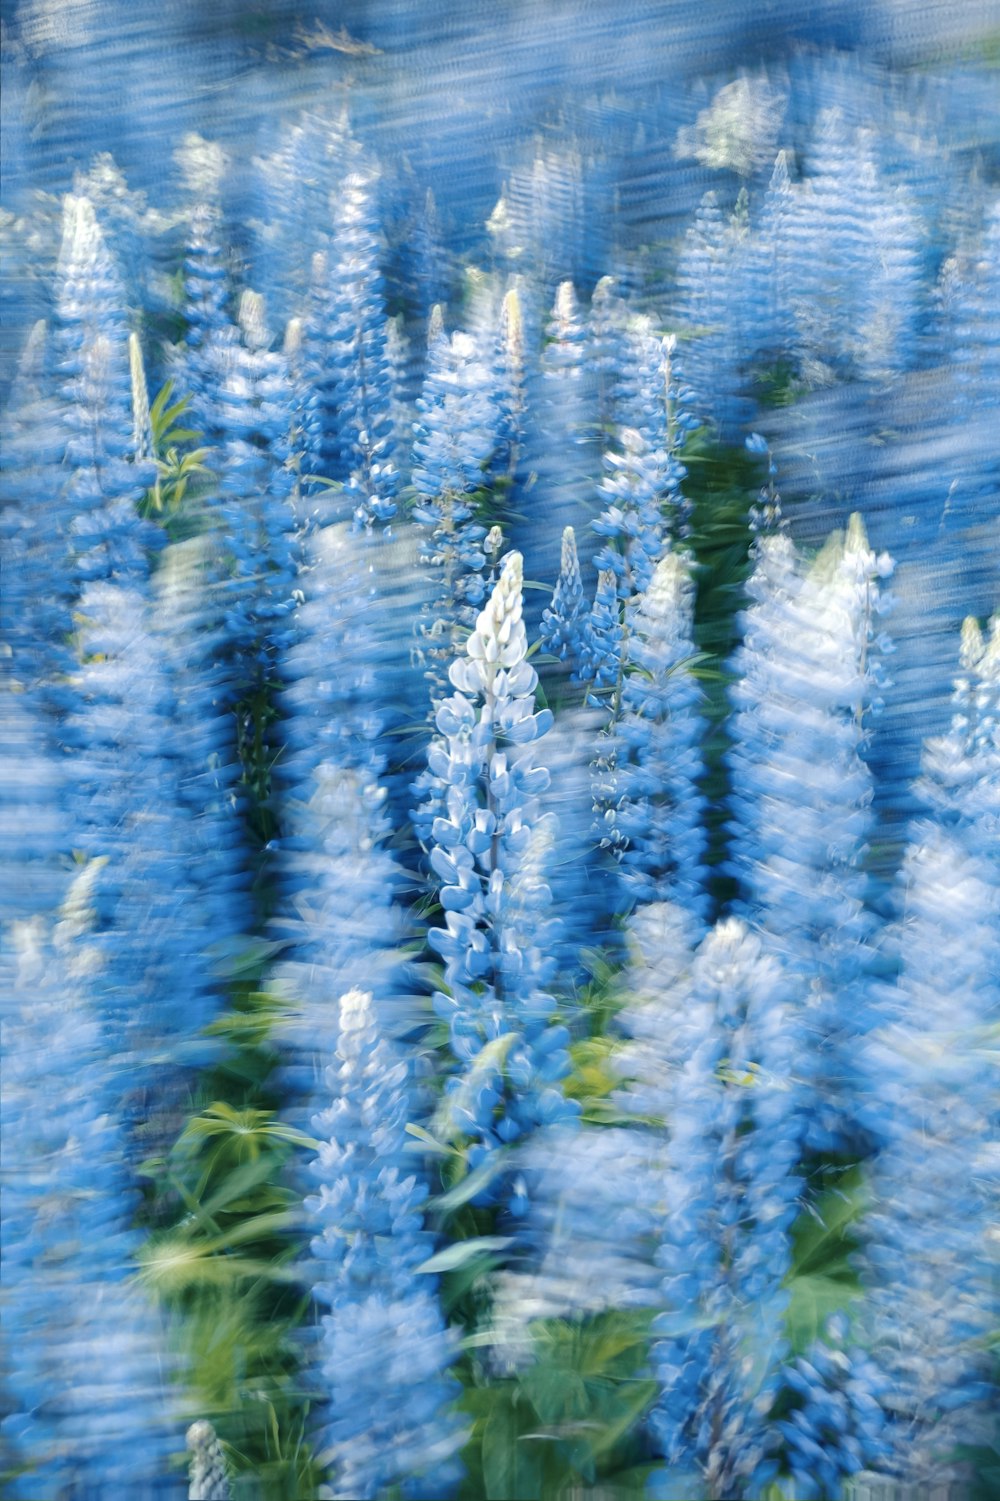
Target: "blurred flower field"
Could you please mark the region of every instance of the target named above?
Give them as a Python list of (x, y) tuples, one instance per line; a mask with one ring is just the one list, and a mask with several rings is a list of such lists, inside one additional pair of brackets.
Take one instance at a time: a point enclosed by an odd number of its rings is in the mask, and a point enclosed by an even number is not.
[(0, 1473), (11, 1501), (374, 1501), (641, 1501), (984, 1501), (1000, 1492), (997, 1341), (1000, 1244), (1000, 12), (987, 3), (639, 4), (363, 4), (126, 7), (106, 0), (17, 0), (4, 22), (0, 519), (0, 838), (2, 1075)]

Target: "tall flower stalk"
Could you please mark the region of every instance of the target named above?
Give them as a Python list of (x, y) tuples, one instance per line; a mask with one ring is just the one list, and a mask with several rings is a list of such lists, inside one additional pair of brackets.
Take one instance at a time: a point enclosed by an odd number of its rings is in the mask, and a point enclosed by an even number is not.
[(320, 1190), (304, 1204), (318, 1231), (313, 1241), (316, 1298), (331, 1310), (322, 1319), (320, 1362), (327, 1388), (318, 1437), (320, 1456), (332, 1466), (333, 1495), (348, 1501), (373, 1501), (386, 1487), (402, 1485), (406, 1496), (433, 1498), (451, 1496), (463, 1473), (457, 1454), (468, 1434), (452, 1405), (461, 1387), (446, 1371), (457, 1355), (457, 1338), (444, 1327), (433, 1278), (422, 1270), (434, 1247), (422, 1224), (422, 1204), (427, 1192), (406, 1149), (406, 1125), (411, 1113), (406, 1060), (382, 1037), (371, 995), (355, 988), (339, 998), (338, 1046), (325, 1077), (332, 1104), (312, 1121), (321, 1143), (311, 1169)]
[(787, 1298), (783, 1283), (791, 1264), (791, 1228), (799, 1209), (801, 1186), (796, 1171), (801, 1142), (802, 1104), (793, 1080), (798, 1042), (788, 982), (757, 936), (736, 918), (719, 923), (671, 984), (627, 1017), (641, 1042), (636, 1057), (645, 1100), (656, 1106), (666, 1125), (669, 1163), (663, 1187), (662, 1240), (655, 1259), (663, 1274), (651, 1358), (662, 1392), (651, 1419), (652, 1431), (667, 1468), (652, 1479), (654, 1494), (757, 1497), (778, 1470), (769, 1418), (786, 1349), (783, 1321)]
[[(94, 1005), (100, 950), (93, 934), (96, 862), (90, 862), (71, 884), (55, 925), (36, 919), (12, 925), (3, 966), (4, 1087), (0, 1117), (3, 1144), (0, 1219), (3, 1234), (5, 1354), (0, 1365), (8, 1494), (17, 1501), (46, 1501), (57, 1494), (150, 1494), (172, 1451), (170, 1373), (164, 1329), (134, 1278), (141, 1236), (132, 1227), (138, 1199), (124, 1164), (126, 1146), (119, 1113), (129, 1059), (113, 1043)], [(58, 1089), (59, 1108), (51, 1108), (53, 1086)]]
[(459, 1069), (447, 1084), (440, 1115), (451, 1135), (466, 1141), (470, 1166), (537, 1126), (575, 1113), (558, 1086), (569, 1067), (566, 1030), (553, 1022), (557, 1004), (548, 989), (554, 972), (546, 935), (552, 922), (550, 889), (527, 856), (538, 811), (537, 799), (548, 783), (548, 772), (533, 765), (533, 745), (552, 723), (549, 711), (535, 712), (536, 674), (527, 661), (527, 641), (522, 616), (522, 566), (520, 554), (512, 553), (450, 677), (456, 692), (440, 704), (436, 717), (438, 733), (427, 756), (430, 773), (439, 789), (444, 810), (433, 820), (430, 862), (438, 881), (445, 926), (430, 929), (429, 941), (444, 963), (443, 984), (433, 999), (436, 1013), (448, 1023), (451, 1049)]
[(733, 869), (743, 888), (742, 910), (762, 928), (772, 949), (800, 980), (809, 1027), (812, 1076), (819, 1093), (812, 1124), (815, 1145), (843, 1143), (856, 1107), (851, 1046), (872, 1020), (868, 984), (873, 919), (867, 907), (864, 862), (873, 827), (873, 779), (864, 758), (884, 679), (881, 659), (892, 647), (879, 622), (891, 601), (880, 595), (879, 582), (892, 571), (891, 559), (870, 549), (860, 517), (853, 517), (845, 536), (835, 535), (811, 567), (804, 570), (790, 539), (782, 532), (759, 537), (748, 592), (752, 602), (744, 620), (744, 640), (735, 658), (733, 780)]
[(865, 1056), (874, 1129), (882, 1145), (872, 1171), (872, 1212), (866, 1223), (867, 1339), (887, 1382), (889, 1467), (906, 1481), (928, 1484), (956, 1477), (964, 1448), (995, 1444), (998, 1438), (988, 1345), (995, 1314), (995, 1252), (990, 1243), (1000, 1176), (996, 1145), (995, 1033), (1000, 1014), (1000, 873), (996, 842), (1000, 826), (1000, 629), (996, 620), (986, 642), (974, 620), (965, 623), (950, 733), (927, 744), (922, 791), (935, 816), (915, 824), (901, 874), (903, 915), (898, 935), (899, 981), (882, 999), (882, 1025), (869, 1038)]

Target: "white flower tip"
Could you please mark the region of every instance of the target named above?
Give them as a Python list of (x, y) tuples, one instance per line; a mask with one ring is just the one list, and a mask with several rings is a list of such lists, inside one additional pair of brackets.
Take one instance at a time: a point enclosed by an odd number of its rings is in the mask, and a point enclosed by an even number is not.
[(440, 304), (435, 304), (431, 311), (428, 324), (428, 346), (432, 345), (439, 339), (445, 336), (445, 332), (443, 311)]
[(238, 321), (248, 347), (255, 349), (265, 348), (270, 342), (270, 334), (266, 326), (265, 301), (263, 295), (248, 289), (242, 293), (238, 310)]
[(354, 986), (342, 995), (339, 1002), (340, 1022), (343, 1030), (359, 1030), (365, 1027), (369, 1021), (372, 1005), (372, 994)]
[(283, 351), (286, 357), (294, 356), (301, 350), (303, 339), (302, 322), (300, 318), (294, 317), (288, 320), (285, 330), (283, 345)]
[(978, 665), (984, 655), (985, 645), (982, 632), (977, 619), (969, 615), (963, 622), (961, 630), (960, 663), (964, 671), (970, 671)]
[(553, 317), (563, 326), (567, 325), (573, 321), (577, 312), (577, 305), (575, 291), (572, 281), (567, 280), (559, 284), (553, 310)]
[(568, 526), (563, 530), (561, 549), (561, 572), (565, 575), (572, 573), (578, 568), (578, 555), (574, 527)]
[(523, 558), (521, 553), (513, 550), (506, 559), (498, 588), (502, 588), (506, 585), (506, 594), (516, 593), (520, 594), (523, 583)]
[(186, 1433), (186, 1445), (189, 1450), (195, 1451), (206, 1448), (216, 1439), (215, 1429), (207, 1420), (198, 1420), (191, 1424)]
[(505, 347), (509, 356), (519, 356), (523, 348), (523, 319), (519, 295), (516, 288), (510, 288), (505, 295), (502, 304), (502, 323)]
[(84, 257), (94, 245), (100, 242), (101, 236), (93, 205), (88, 198), (68, 193), (64, 199), (62, 241), (59, 259), (60, 269), (64, 269), (67, 265)]
[(854, 512), (849, 518), (845, 542), (845, 550), (854, 553), (868, 550), (869, 546), (867, 534), (862, 516), (859, 512)]

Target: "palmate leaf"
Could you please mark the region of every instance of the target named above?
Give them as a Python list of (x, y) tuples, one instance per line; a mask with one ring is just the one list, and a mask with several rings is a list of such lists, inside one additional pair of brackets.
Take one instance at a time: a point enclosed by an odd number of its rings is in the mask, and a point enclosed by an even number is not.
[(850, 1228), (862, 1217), (867, 1201), (865, 1180), (861, 1167), (854, 1167), (840, 1174), (837, 1186), (827, 1189), (818, 1196), (815, 1205), (802, 1214), (793, 1228), (793, 1260), (790, 1279), (807, 1274), (832, 1274), (834, 1266), (839, 1270), (848, 1252), (854, 1249), (856, 1243)]
[(260, 1187), (268, 1186), (275, 1170), (275, 1163), (268, 1156), (259, 1156), (228, 1173), (220, 1186), (202, 1205), (203, 1213), (211, 1217), (224, 1213), (239, 1212), (233, 1207), (240, 1203), (246, 1194)]
[(793, 1263), (785, 1283), (790, 1298), (786, 1316), (786, 1329), (792, 1352), (797, 1355), (806, 1353), (815, 1340), (820, 1339), (826, 1321), (834, 1314), (849, 1310), (853, 1302), (861, 1296), (861, 1286), (850, 1257), (858, 1244), (853, 1229), (863, 1213), (867, 1202), (866, 1183), (862, 1169), (857, 1166), (839, 1174), (838, 1186), (826, 1190), (817, 1197), (816, 1204), (803, 1212), (793, 1229)]
[(238, 1280), (295, 1281), (295, 1274), (270, 1260), (219, 1253), (218, 1244), (201, 1243), (173, 1234), (151, 1238), (142, 1249), (139, 1259), (139, 1276), (158, 1296), (167, 1297), (197, 1288), (230, 1286)]
[[(260, 1188), (277, 1178), (290, 1146), (316, 1150), (314, 1139), (276, 1120), (273, 1112), (248, 1109), (241, 1110), (222, 1102), (216, 1103), (188, 1122), (173, 1151), (176, 1176), (185, 1176), (184, 1165), (198, 1160), (198, 1177), (189, 1189), (202, 1214), (239, 1213), (244, 1209), (243, 1196), (249, 1191), (253, 1208), (259, 1208)], [(203, 1197), (221, 1177), (221, 1182), (210, 1199)]]
[(274, 1119), (274, 1112), (250, 1109), (238, 1110), (224, 1102), (217, 1102), (190, 1120), (183, 1131), (178, 1144), (221, 1136), (247, 1143), (253, 1157), (257, 1156), (263, 1144), (269, 1141), (281, 1141), (312, 1150), (318, 1150), (317, 1141), (294, 1128)]
[(644, 1456), (630, 1442), (659, 1388), (645, 1375), (649, 1314), (610, 1312), (579, 1322), (551, 1320), (534, 1325), (536, 1362), (517, 1379), (466, 1392), (462, 1405), (476, 1418), (473, 1440), (465, 1454), (471, 1472), (467, 1495), (553, 1497), (564, 1494), (567, 1483), (593, 1485), (620, 1495), (639, 1495), (650, 1467), (635, 1463)]
[[(168, 379), (157, 394), (150, 406), (150, 420), (155, 444), (158, 449), (163, 446), (171, 432), (174, 422), (189, 408), (192, 399), (190, 395), (184, 396), (169, 406), (174, 389), (174, 382)], [(195, 438), (201, 434), (192, 434)], [(174, 441), (179, 441), (175, 436)]]
[(485, 1494), (489, 1501), (534, 1501), (541, 1493), (543, 1457), (538, 1443), (526, 1439), (522, 1431), (524, 1419), (532, 1414), (526, 1403), (521, 1411), (516, 1410), (516, 1398), (497, 1401), (490, 1410), (482, 1433), (482, 1477)]

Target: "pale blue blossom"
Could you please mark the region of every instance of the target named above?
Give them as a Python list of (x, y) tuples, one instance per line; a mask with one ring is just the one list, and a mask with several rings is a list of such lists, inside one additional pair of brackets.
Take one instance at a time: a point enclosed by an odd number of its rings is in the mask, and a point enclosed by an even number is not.
[(406, 1126), (411, 1114), (407, 1061), (381, 1035), (371, 995), (355, 989), (339, 997), (338, 1047), (325, 1076), (332, 1104), (312, 1121), (321, 1144), (311, 1167), (319, 1192), (305, 1199), (305, 1208), (319, 1231), (313, 1241), (315, 1297), (331, 1311), (323, 1316), (319, 1358), (327, 1389), (316, 1440), (319, 1456), (333, 1466), (334, 1496), (373, 1499), (387, 1486), (402, 1485), (404, 1495), (427, 1498), (452, 1494), (463, 1473), (457, 1455), (467, 1438), (466, 1426), (452, 1407), (461, 1385), (446, 1373), (457, 1354), (457, 1337), (446, 1329), (437, 1303), (434, 1279), (420, 1270), (433, 1252), (432, 1238), (422, 1227), (422, 1206), (428, 1192), (406, 1147)]
[(443, 986), (434, 996), (435, 1011), (449, 1026), (451, 1049), (460, 1070), (447, 1084), (440, 1114), (449, 1131), (470, 1143), (469, 1164), (539, 1125), (575, 1114), (558, 1085), (569, 1069), (567, 1030), (555, 1023), (556, 1001), (548, 989), (555, 972), (548, 932), (552, 924), (551, 893), (530, 852), (539, 796), (548, 784), (548, 771), (533, 765), (533, 744), (552, 723), (549, 711), (535, 712), (536, 673), (526, 661), (527, 641), (522, 616), (521, 555), (512, 552), (461, 658), (453, 664), (450, 676), (456, 692), (439, 705), (436, 716), (438, 734), (428, 752), (429, 773), (442, 790), (442, 811), (432, 820), (430, 862), (439, 883), (445, 926), (430, 929), (429, 940), (444, 965)]

